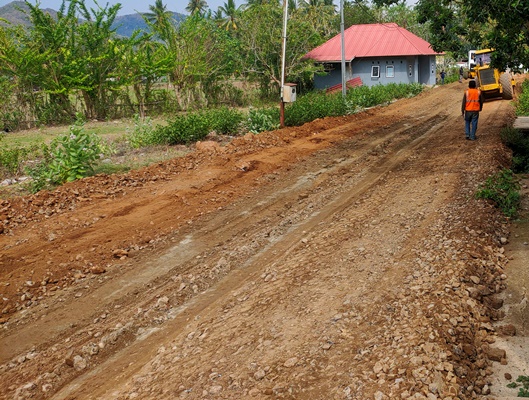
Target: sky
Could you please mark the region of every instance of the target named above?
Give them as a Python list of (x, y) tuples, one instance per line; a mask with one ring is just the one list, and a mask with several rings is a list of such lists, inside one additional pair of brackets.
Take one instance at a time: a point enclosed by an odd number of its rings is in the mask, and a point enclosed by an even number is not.
[[(119, 3), (122, 5), (119, 15), (135, 14), (137, 12), (149, 12), (149, 6), (154, 4), (156, 0), (97, 0), (98, 4), (103, 7), (107, 4), (112, 5)], [(188, 4), (189, 0), (163, 0), (163, 4), (166, 4), (168, 10), (188, 15), (188, 13), (185, 9)], [(55, 10), (59, 10), (62, 0), (40, 0), (40, 8), (50, 8)], [(216, 11), (218, 7), (223, 5), (228, 0), (205, 0), (212, 11)], [(89, 7), (93, 7), (94, 3), (93, 0), (85, 0), (85, 4)], [(13, 0), (0, 0), (0, 7), (9, 3)], [(235, 4), (238, 6), (246, 2), (246, 0), (235, 0)], [(29, 0), (31, 3), (36, 4), (37, 0)]]
[[(156, 0), (97, 0), (100, 6), (104, 7), (107, 3), (111, 6), (120, 2), (122, 6), (119, 15), (135, 14), (137, 12), (143, 13), (149, 11), (149, 6), (154, 4)], [(163, 4), (166, 4), (168, 10), (188, 15), (185, 9), (188, 4), (189, 0), (163, 0)], [(41, 8), (50, 8), (55, 10), (59, 10), (62, 0), (40, 0), (40, 4)], [(212, 11), (216, 11), (218, 7), (227, 3), (227, 0), (205, 0)], [(85, 0), (85, 4), (89, 7), (93, 7), (94, 3), (93, 0)], [(235, 0), (236, 7), (246, 3), (246, 0)], [(0, 0), (0, 6), (4, 6), (13, 0)], [(407, 0), (407, 4), (415, 4), (417, 0)], [(34, 4), (36, 4), (37, 0), (29, 0)], [(335, 4), (339, 4), (339, 0), (335, 0)]]

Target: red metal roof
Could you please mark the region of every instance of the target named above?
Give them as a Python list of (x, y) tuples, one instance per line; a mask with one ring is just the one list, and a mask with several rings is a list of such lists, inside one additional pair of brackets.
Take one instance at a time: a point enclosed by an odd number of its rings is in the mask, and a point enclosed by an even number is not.
[[(345, 55), (345, 59), (349, 61), (355, 58), (362, 57), (403, 56), (428, 55), (434, 55), (443, 54), (433, 51), (429, 43), (394, 23), (388, 23), (384, 24), (373, 24), (353, 25), (344, 31)], [(309, 58), (321, 62), (339, 62), (341, 59), (341, 34), (338, 34), (320, 46), (307, 53), (303, 58)]]

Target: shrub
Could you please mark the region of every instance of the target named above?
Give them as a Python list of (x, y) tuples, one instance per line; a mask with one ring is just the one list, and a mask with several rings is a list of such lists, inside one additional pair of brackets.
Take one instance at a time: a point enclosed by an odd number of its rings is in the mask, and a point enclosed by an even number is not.
[(77, 122), (71, 126), (69, 134), (60, 136), (53, 140), (50, 145), (50, 154), (52, 159), (49, 165), (48, 176), (51, 182), (59, 184), (69, 181), (73, 181), (84, 177), (93, 171), (93, 164), (99, 159), (100, 149), (99, 144), (100, 140), (97, 134), (84, 132), (82, 123)]
[(35, 144), (27, 147), (21, 146), (4, 146), (0, 145), (0, 176), (14, 176), (22, 174), (24, 171), (24, 165), (32, 158), (39, 157), (41, 153), (39, 145)]
[(513, 171), (518, 173), (523, 172), (529, 172), (529, 137), (518, 130), (513, 128), (504, 128), (500, 134), (503, 141), (513, 152), (512, 167)]
[(101, 141), (98, 135), (94, 133), (88, 133), (84, 131), (84, 124), (79, 116), (77, 120), (69, 129), (69, 134), (63, 135), (54, 139), (49, 146), (42, 146), (42, 158), (27, 169), (28, 174), (33, 178), (30, 189), (34, 192), (60, 184), (82, 178), (93, 172), (93, 166), (100, 156), (101, 150)]
[(153, 128), (151, 119), (148, 117), (142, 120), (138, 114), (135, 114), (133, 118), (134, 124), (133, 129), (128, 131), (125, 137), (127, 141), (131, 147), (136, 149), (150, 145), (155, 143), (153, 132), (154, 128)]
[(26, 158), (29, 153), (29, 149), (22, 147), (17, 146), (13, 147), (6, 147), (0, 146), (0, 169), (7, 175), (17, 175), (20, 171), (22, 163)]
[(477, 198), (488, 199), (493, 201), (496, 205), (508, 217), (516, 217), (518, 209), (520, 205), (521, 198), (520, 191), (520, 184), (512, 171), (508, 169), (503, 169), (494, 175), (488, 178), (483, 185), (481, 185), (476, 195)]
[(264, 108), (256, 109), (250, 108), (247, 121), (247, 128), (249, 132), (253, 133), (257, 133), (274, 130), (279, 128), (280, 124), (279, 123), (279, 110), (275, 108)]
[(522, 84), (522, 91), (518, 98), (519, 99), (515, 102), (516, 114), (519, 116), (529, 116), (529, 80), (525, 80)]
[(226, 135), (231, 134), (236, 134), (239, 130), (243, 121), (244, 121), (244, 116), (242, 112), (226, 107), (220, 107), (222, 108), (208, 110), (207, 115), (208, 120), (210, 129), (215, 131), (219, 134), (222, 134)]
[(296, 102), (290, 104), (286, 107), (285, 114), (285, 126), (298, 126), (316, 119), (330, 116), (347, 115), (347, 108), (340, 91), (340, 93), (327, 94), (324, 92), (312, 92), (298, 98)]
[(208, 120), (206, 115), (202, 112), (195, 112), (184, 115), (175, 117), (174, 119), (169, 121), (167, 126), (158, 126), (153, 133), (153, 137), (157, 144), (167, 144), (171, 145), (180, 144), (188, 144), (203, 139), (210, 131)]

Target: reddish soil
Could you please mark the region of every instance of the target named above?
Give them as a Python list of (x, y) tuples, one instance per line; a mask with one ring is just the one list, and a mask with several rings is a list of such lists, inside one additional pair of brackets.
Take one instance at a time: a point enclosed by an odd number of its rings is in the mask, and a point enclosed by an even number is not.
[(509, 153), (500, 141), (499, 131), (514, 120), (509, 101), (488, 101), (480, 117), (477, 142), (464, 140), (460, 103), (464, 85), (456, 83), (431, 89), (418, 96), (347, 117), (322, 119), (299, 127), (237, 138), (228, 143), (204, 142), (186, 156), (123, 175), (97, 176), (70, 183), (56, 190), (0, 202), (0, 293), (2, 298), (0, 340), (0, 398), (109, 399), (280, 399), (471, 399), (488, 394), (495, 334), (492, 322), (502, 316), (494, 301), (505, 286), (505, 244), (509, 229), (508, 221), (490, 204), (473, 196), (486, 177), (508, 165)]

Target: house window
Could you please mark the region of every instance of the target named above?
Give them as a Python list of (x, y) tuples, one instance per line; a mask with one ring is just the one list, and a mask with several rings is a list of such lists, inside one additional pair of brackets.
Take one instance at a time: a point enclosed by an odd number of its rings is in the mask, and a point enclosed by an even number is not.
[(387, 66), (386, 67), (386, 77), (389, 78), (393, 78), (395, 77), (394, 72), (394, 67), (393, 65), (389, 65)]
[(372, 78), (379, 78), (380, 76), (380, 67), (378, 66), (372, 66), (371, 75)]
[(335, 69), (335, 68), (334, 64), (330, 63), (324, 63), (323, 66), (325, 72), (329, 72)]

